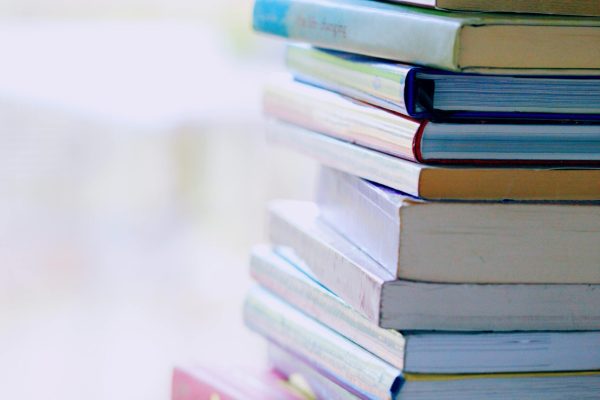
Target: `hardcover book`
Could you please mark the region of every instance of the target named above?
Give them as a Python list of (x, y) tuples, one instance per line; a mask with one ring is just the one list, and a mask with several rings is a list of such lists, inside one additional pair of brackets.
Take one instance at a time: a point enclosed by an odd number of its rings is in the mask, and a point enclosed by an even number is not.
[(574, 372), (531, 374), (472, 374), (462, 375), (440, 374), (411, 374), (390, 365), (323, 325), (311, 319), (263, 289), (256, 287), (247, 297), (244, 309), (244, 316), (247, 326), (273, 343), (294, 355), (297, 359), (361, 399), (454, 399), (481, 400), (483, 392), (486, 399), (528, 398), (561, 399), (568, 397), (580, 399), (594, 399), (600, 390), (600, 372)]
[(366, 0), (256, 0), (252, 22), (256, 30), (321, 47), (454, 71), (500, 73), (509, 71), (522, 74), (549, 73), (553, 69), (568, 73), (589, 73), (600, 68), (600, 51), (597, 44), (600, 40), (600, 18), (553, 17), (549, 16), (449, 12)]
[(306, 265), (298, 260), (293, 264), (274, 252), (269, 246), (258, 246), (253, 251), (250, 265), (251, 273), (256, 282), (295, 308), (395, 367), (407, 372), (423, 374), (432, 373), (450, 373), (455, 374), (478, 373), (600, 370), (600, 332), (514, 332), (500, 333), (480, 332), (458, 333), (436, 332), (400, 332), (378, 327), (315, 279)]
[(267, 86), (264, 96), (264, 110), (268, 116), (317, 132), (401, 158), (421, 163), (504, 165), (508, 164), (541, 165), (556, 165), (579, 164), (600, 165), (600, 124), (521, 123), (517, 122), (504, 123), (485, 121), (458, 123), (431, 122), (426, 120), (418, 120), (363, 103), (323, 89), (286, 79), (281, 79)]
[(304, 45), (289, 45), (286, 52), (286, 66), (298, 80), (339, 93), (415, 118), (440, 121), (489, 119), (576, 120), (600, 120), (600, 76), (487, 75), (450, 72), (404, 64), (343, 52), (323, 50)]
[(290, 148), (315, 159), (322, 164), (381, 184), (415, 197), (432, 200), (484, 200), (488, 201), (509, 200), (532, 201), (600, 201), (600, 168), (530, 168), (516, 167), (494, 168), (483, 166), (439, 166), (420, 164), (393, 156), (284, 122), (274, 120), (267, 123), (267, 137), (270, 142)]
[(485, 202), (478, 203), (430, 202), (415, 199), (393, 190), (335, 170), (323, 168), (320, 173), (316, 197), (321, 219), (380, 264), (392, 275), (406, 279), (437, 282), (474, 283), (600, 283), (600, 204), (501, 203)]
[[(399, 279), (338, 233), (318, 220), (318, 208), (311, 202), (277, 201), (269, 205), (269, 239), (276, 247), (277, 253), (292, 262), (296, 257), (304, 261), (317, 280), (370, 320), (381, 327), (402, 330), (490, 331), (573, 330), (600, 330), (600, 285), (584, 284), (490, 284), (434, 283), (422, 281)], [(446, 268), (444, 264), (440, 264), (440, 269)], [(289, 254), (289, 247), (294, 251)]]

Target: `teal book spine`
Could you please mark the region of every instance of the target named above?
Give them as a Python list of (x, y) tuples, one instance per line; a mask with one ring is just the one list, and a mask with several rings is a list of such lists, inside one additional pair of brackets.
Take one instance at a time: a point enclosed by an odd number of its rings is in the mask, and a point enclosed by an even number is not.
[(448, 70), (458, 70), (458, 41), (462, 24), (460, 20), (445, 17), (437, 11), (421, 9), (363, 0), (256, 0), (253, 18), (254, 29), (261, 32), (312, 44), (316, 46), (433, 67)]

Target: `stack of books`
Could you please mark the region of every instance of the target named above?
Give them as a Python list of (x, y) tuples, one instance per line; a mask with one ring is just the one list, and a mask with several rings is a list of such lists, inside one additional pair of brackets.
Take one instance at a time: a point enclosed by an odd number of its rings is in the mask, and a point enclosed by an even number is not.
[[(600, 399), (600, 204), (600, 110), (600, 17), (600, 3), (587, 1), (481, 1), (461, 0), (413, 1), (424, 7), (365, 0), (255, 0), (254, 29), (298, 42), (287, 49), (286, 61), (291, 77), (281, 78), (266, 89), (265, 98), (269, 140), (313, 157), (323, 165), (314, 202), (276, 201), (269, 205), (269, 245), (256, 247), (251, 258), (251, 272), (258, 285), (248, 296), (245, 307), (245, 324), (268, 340), (270, 363), (284, 376), (302, 375), (319, 399)], [(438, 10), (435, 6), (488, 12)]]

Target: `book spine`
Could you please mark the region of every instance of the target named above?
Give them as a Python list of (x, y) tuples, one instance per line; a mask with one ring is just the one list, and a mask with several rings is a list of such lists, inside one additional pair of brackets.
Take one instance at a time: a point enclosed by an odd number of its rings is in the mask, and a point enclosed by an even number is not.
[(422, 147), (424, 130), (427, 125), (429, 121), (424, 120), (419, 127), (416, 133), (413, 138), (412, 150), (415, 160), (420, 163), (425, 163), (429, 160), (425, 160), (422, 153)]
[(253, 22), (255, 30), (303, 42), (307, 42), (320, 47), (344, 51), (450, 70), (458, 70), (456, 51), (460, 26), (459, 22), (402, 6), (380, 3), (364, 0), (257, 0), (255, 4)]
[(244, 307), (244, 320), (248, 327), (273, 342), (295, 354), (302, 354), (303, 358), (312, 364), (321, 366), (324, 371), (341, 379), (345, 387), (350, 388), (359, 393), (364, 393), (366, 398), (379, 399), (390, 399), (395, 398), (401, 381), (401, 371), (395, 368), (321, 324), (311, 319), (260, 287), (255, 287), (247, 297)]
[(403, 369), (405, 339), (398, 331), (380, 329), (337, 296), (294, 266), (275, 254), (271, 249), (265, 246), (260, 246), (253, 249), (250, 265), (251, 274), (257, 282), (290, 304), (299, 309), (312, 318), (329, 327), (358, 345), (371, 352), (397, 368)]
[(400, 229), (399, 206), (390, 202), (384, 197), (375, 192), (371, 184), (357, 177), (327, 168), (322, 168), (319, 176), (316, 194), (316, 200), (322, 220), (379, 263), (394, 276), (398, 276), (399, 258)]

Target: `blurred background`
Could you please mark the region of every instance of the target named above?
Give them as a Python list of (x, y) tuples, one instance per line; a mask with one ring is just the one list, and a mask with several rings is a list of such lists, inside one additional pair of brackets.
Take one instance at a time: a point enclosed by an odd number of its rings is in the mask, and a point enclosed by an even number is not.
[(247, 271), (247, 257), (252, 244), (264, 241), (266, 200), (276, 197), (310, 198), (315, 165), (297, 155), (267, 146), (263, 139), (260, 98), (262, 84), (282, 68), (283, 43), (251, 33), (252, 0), (223, 0), (216, 2), (184, 0), (5, 0), (0, 3), (0, 399), (168, 399), (173, 365), (218, 364), (260, 365), (265, 343), (243, 328), (241, 309), (244, 294), (251, 284)]

